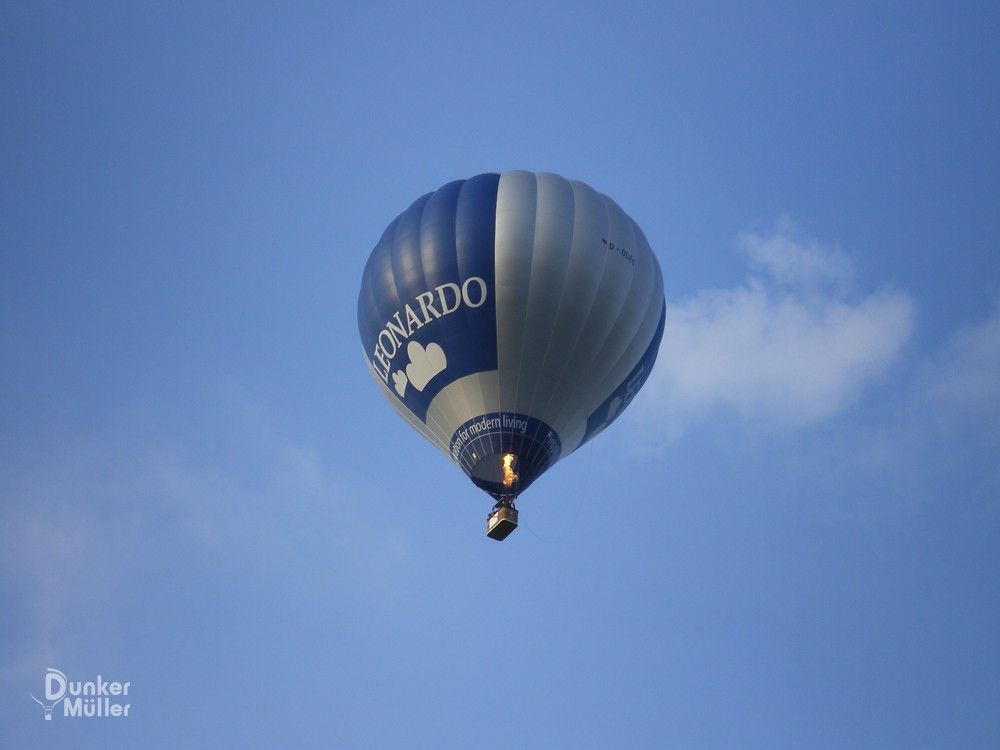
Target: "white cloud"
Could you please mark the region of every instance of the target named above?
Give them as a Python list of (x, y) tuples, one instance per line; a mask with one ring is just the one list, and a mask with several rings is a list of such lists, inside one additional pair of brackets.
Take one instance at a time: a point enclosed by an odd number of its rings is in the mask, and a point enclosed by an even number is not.
[(368, 595), (369, 586), (386, 599), (407, 593), (399, 578), (400, 559), (414, 553), (394, 527), (367, 516), (370, 479), (353, 471), (352, 457), (337, 457), (287, 436), (253, 405), (251, 394), (234, 393), (217, 399), (217, 409), (192, 429), (203, 436), (133, 433), (129, 446), (111, 439), (65, 443), (55, 440), (41, 442), (29, 464), (0, 469), (0, 495), (6, 502), (4, 523), (0, 523), (0, 584), (8, 593), (9, 628), (0, 630), (0, 647), (15, 656), (0, 665), (0, 684), (24, 689), (50, 666), (64, 666), (82, 658), (97, 659), (104, 668), (116, 659), (114, 634), (135, 614), (129, 605), (142, 599), (152, 576), (165, 575), (194, 586), (203, 564), (254, 576), (260, 586), (308, 586), (312, 570), (319, 584), (342, 595)]
[(811, 486), (817, 484), (817, 477), (827, 477), (818, 483), (844, 487), (847, 480), (853, 488), (838, 495), (848, 509), (869, 511), (874, 497), (882, 508), (905, 508), (935, 500), (958, 506), (995, 508), (1000, 494), (1000, 464), (995, 457), (1000, 440), (1000, 304), (984, 319), (956, 330), (940, 348), (923, 359), (893, 392), (891, 400), (853, 423), (850, 430), (833, 430), (823, 435), (822, 450), (802, 466)]
[(849, 406), (864, 388), (885, 374), (897, 359), (914, 328), (915, 306), (907, 292), (886, 288), (862, 297), (851, 296), (848, 287), (854, 269), (839, 249), (802, 237), (790, 220), (782, 219), (770, 234), (743, 234), (738, 241), (756, 270), (737, 288), (706, 290), (687, 300), (668, 302), (665, 334), (656, 366), (647, 386), (656, 416), (668, 437), (673, 437), (712, 414), (725, 410), (767, 427), (793, 428), (827, 419)]
[(1000, 304), (996, 304), (991, 314), (982, 321), (959, 328), (940, 349), (919, 367), (907, 391), (897, 421), (888, 430), (897, 462), (905, 462), (907, 473), (932, 487), (937, 483), (973, 495), (979, 493), (996, 501), (1000, 487), (1000, 463), (996, 459), (997, 447), (1000, 443)]
[(0, 476), (0, 493), (6, 498), (5, 523), (0, 526), (0, 581), (9, 585), (9, 606), (12, 622), (15, 615), (20, 621), (15, 632), (26, 633), (19, 648), (12, 650), (15, 657), (2, 666), (0, 678), (25, 685), (28, 677), (38, 675), (39, 666), (62, 663), (68, 641), (77, 644), (103, 627), (107, 604), (115, 598), (119, 582), (116, 563), (127, 552), (134, 529), (134, 518), (107, 496), (117, 491), (113, 481), (103, 480), (96, 499), (88, 495), (87, 488), (95, 478), (87, 463), (99, 459), (97, 451), (80, 447), (62, 468), (29, 477)]
[(995, 421), (1000, 417), (1000, 299), (991, 314), (985, 321), (959, 329), (937, 355), (928, 361), (921, 370), (918, 382), (918, 403), (942, 419), (960, 418), (972, 414)]
[(850, 281), (854, 273), (851, 262), (836, 245), (825, 245), (803, 235), (790, 217), (784, 216), (777, 221), (774, 231), (765, 235), (752, 232), (743, 232), (738, 239), (738, 245), (748, 258), (752, 266), (763, 271), (775, 282), (782, 285), (811, 287), (817, 285), (843, 284)]

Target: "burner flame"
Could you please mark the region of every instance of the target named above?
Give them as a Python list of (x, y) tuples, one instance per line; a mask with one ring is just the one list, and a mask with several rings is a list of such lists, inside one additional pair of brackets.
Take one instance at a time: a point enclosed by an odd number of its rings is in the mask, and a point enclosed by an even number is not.
[(503, 486), (506, 488), (511, 488), (518, 479), (518, 475), (514, 472), (513, 467), (516, 460), (516, 455), (509, 453), (504, 455), (502, 459), (503, 463), (503, 472), (504, 476), (503, 481)]

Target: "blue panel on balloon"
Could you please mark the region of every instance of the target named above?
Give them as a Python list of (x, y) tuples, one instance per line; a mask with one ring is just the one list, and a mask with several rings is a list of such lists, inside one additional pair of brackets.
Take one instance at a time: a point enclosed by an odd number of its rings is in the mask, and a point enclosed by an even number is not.
[(581, 445), (598, 434), (621, 414), (638, 392), (648, 377), (656, 360), (665, 325), (665, 313), (666, 307), (664, 303), (657, 329), (646, 351), (638, 363), (624, 380), (598, 408), (588, 418), (587, 429)]
[(449, 184), (419, 199), (387, 228), (365, 267), (358, 309), (359, 329), (364, 348), (375, 373), (422, 422), (433, 399), (447, 384), (474, 373), (497, 369), (496, 306), (494, 252), (498, 174), (487, 174)]

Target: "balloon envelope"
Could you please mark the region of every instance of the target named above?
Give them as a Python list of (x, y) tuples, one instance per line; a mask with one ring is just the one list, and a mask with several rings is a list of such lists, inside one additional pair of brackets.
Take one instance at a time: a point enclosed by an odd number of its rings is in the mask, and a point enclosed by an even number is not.
[(365, 266), (358, 303), (358, 324), (367, 366), (385, 397), (401, 416), (456, 463), (476, 485), (498, 499), (515, 497), (551, 466), (602, 431), (622, 413), (651, 372), (663, 331), (665, 311), (662, 276), (656, 259), (639, 227), (610, 199), (582, 183), (550, 174), (518, 171), (483, 175), (450, 183), (418, 199), (387, 227)]

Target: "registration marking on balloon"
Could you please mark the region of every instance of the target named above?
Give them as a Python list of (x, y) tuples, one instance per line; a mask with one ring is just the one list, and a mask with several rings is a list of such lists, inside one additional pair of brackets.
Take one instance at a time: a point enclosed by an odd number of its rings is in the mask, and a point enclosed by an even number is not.
[(636, 263), (634, 255), (627, 249), (610, 241), (606, 238), (602, 238), (602, 243), (607, 247), (609, 252), (616, 253), (635, 267)]

